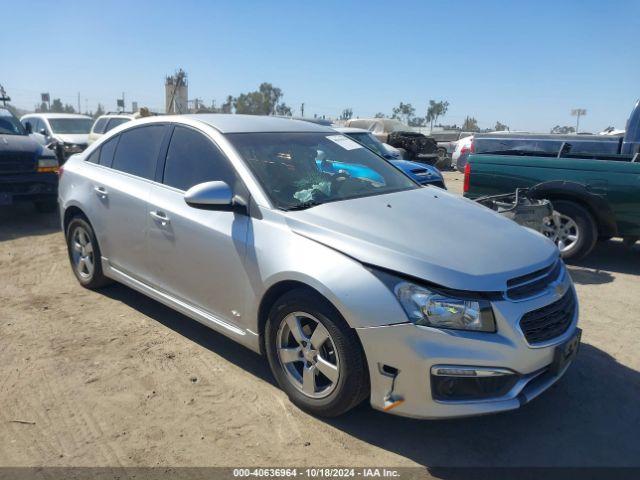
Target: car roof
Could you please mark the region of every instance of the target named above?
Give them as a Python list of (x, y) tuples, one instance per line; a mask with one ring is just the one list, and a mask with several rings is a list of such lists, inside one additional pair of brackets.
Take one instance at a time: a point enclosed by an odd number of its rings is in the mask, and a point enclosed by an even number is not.
[(222, 133), (247, 133), (270, 132), (323, 132), (330, 133), (334, 131), (333, 129), (328, 127), (309, 122), (270, 116), (247, 115), (239, 114), (190, 114), (181, 116), (169, 117), (165, 117), (161, 120), (178, 120), (180, 117), (187, 118), (205, 123)]
[(135, 118), (134, 114), (106, 114), (99, 116), (98, 119), (103, 118), (118, 118), (133, 119)]
[(28, 114), (23, 116), (22, 118), (40, 117), (49, 119), (68, 118), (78, 118), (91, 119), (91, 117), (84, 115), (79, 114), (61, 113), (34, 113), (32, 114)]

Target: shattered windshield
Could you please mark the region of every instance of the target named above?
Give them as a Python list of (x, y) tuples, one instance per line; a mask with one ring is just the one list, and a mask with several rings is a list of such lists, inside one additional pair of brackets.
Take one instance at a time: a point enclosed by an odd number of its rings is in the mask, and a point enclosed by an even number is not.
[(321, 133), (240, 133), (226, 135), (248, 165), (276, 207), (287, 210), (307, 208), (323, 203), (417, 188), (417, 184), (383, 159), (358, 143), (341, 134)]

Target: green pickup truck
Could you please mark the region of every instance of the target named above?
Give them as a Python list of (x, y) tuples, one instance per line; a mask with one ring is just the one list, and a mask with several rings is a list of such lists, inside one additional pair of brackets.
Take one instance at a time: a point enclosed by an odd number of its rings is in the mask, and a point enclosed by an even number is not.
[(622, 237), (627, 245), (633, 245), (640, 236), (640, 154), (630, 155), (580, 155), (562, 154), (562, 149), (558, 155), (542, 155), (532, 152), (481, 154), (471, 155), (465, 168), (464, 189), (465, 197), (476, 199), (483, 196), (510, 193), (519, 188), (529, 188), (529, 196), (538, 199), (548, 199), (553, 203), (554, 214), (545, 223), (545, 234), (555, 240), (564, 259), (576, 259), (586, 256), (594, 247), (598, 239)]

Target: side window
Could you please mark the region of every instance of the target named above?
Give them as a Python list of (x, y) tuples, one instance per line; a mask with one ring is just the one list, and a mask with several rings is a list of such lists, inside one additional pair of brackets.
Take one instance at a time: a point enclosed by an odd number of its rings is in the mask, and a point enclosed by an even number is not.
[(92, 132), (100, 134), (105, 133), (105, 129), (108, 119), (109, 118), (101, 117), (95, 123), (93, 127)]
[(156, 164), (165, 130), (165, 125), (150, 125), (125, 131), (119, 135), (120, 139), (118, 144), (113, 162), (112, 168), (147, 179), (153, 179), (155, 175)]
[(187, 190), (194, 185), (208, 181), (221, 180), (233, 187), (235, 178), (235, 174), (233, 168), (220, 150), (206, 137), (201, 133), (189, 128), (177, 126), (174, 131), (168, 149), (164, 172), (163, 183), (181, 190)]
[(86, 161), (92, 163), (97, 164), (99, 160), (100, 154), (100, 148), (98, 148), (92, 152), (86, 159)]
[(131, 120), (127, 118), (111, 118), (109, 121), (107, 126), (105, 130), (105, 133), (118, 126)]
[(107, 167), (111, 167), (113, 162), (114, 157), (114, 153), (118, 144), (119, 136), (117, 136), (105, 142), (101, 147), (100, 150), (99, 164)]

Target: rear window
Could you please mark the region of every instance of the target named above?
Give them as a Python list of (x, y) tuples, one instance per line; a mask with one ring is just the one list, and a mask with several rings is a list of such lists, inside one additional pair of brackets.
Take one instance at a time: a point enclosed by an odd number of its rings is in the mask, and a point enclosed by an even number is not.
[(105, 128), (108, 120), (107, 118), (99, 118), (95, 123), (92, 130), (95, 133), (103, 134), (105, 132)]
[(147, 179), (153, 179), (155, 175), (156, 164), (161, 147), (165, 129), (164, 125), (151, 125), (128, 130), (119, 135), (120, 137), (113, 162), (114, 169)]
[(130, 119), (126, 118), (111, 118), (108, 123), (107, 128), (106, 126), (105, 132), (107, 132), (118, 126), (122, 124), (130, 121)]

